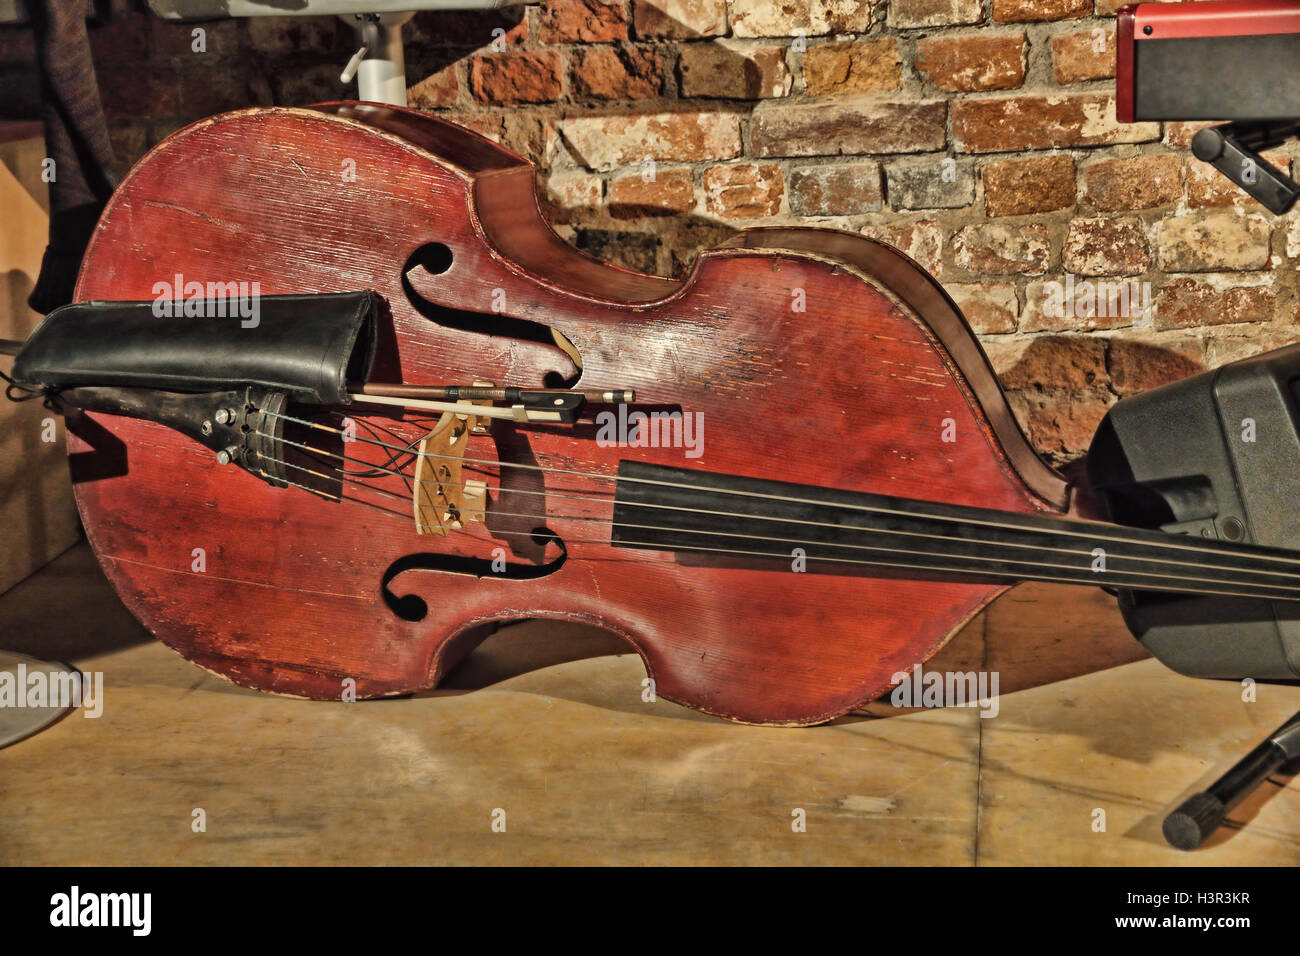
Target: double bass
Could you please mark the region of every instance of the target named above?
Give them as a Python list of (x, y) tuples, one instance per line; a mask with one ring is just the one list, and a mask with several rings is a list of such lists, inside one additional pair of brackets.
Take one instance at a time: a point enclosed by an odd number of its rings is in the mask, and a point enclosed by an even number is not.
[[(760, 725), (817, 725), (879, 697), (1006, 589), (1025, 579), (1108, 587), (1127, 601), (1129, 621), (1185, 654), (1181, 669), (1210, 676), (1291, 677), (1300, 552), (1227, 508), (1229, 495), (1163, 423), (1215, 398), (1220, 378), (1120, 413), (1102, 430), (1089, 481), (1067, 481), (1032, 451), (977, 340), (940, 284), (899, 250), (856, 234), (809, 228), (754, 228), (702, 253), (683, 280), (645, 275), (599, 261), (567, 245), (543, 219), (530, 163), (477, 134), (412, 110), (337, 102), (310, 108), (259, 108), (214, 116), (173, 134), (133, 168), (104, 211), (81, 268), (75, 304), (51, 313), (17, 356), (10, 394), (42, 396), (67, 413), (74, 492), (91, 547), (124, 604), (156, 637), (200, 667), (245, 687), (308, 698), (385, 697), (431, 688), (495, 625), (528, 617), (588, 623), (618, 634), (638, 652), (659, 696), (712, 715)], [(1293, 382), (1300, 371), (1293, 349), (1242, 372), (1253, 383)], [(1250, 652), (1228, 653), (1211, 625), (1273, 627)], [(1259, 427), (1294, 436), (1294, 394), (1284, 386)], [(1170, 454), (1144, 458), (1147, 429)], [(1210, 622), (1205, 607), (1235, 609)]]

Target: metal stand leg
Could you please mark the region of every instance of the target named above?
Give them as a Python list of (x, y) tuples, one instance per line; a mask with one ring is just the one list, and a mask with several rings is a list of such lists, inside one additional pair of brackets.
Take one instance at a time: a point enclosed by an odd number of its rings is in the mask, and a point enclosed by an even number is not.
[(1276, 215), (1284, 215), (1300, 197), (1300, 185), (1264, 160), (1260, 152), (1283, 144), (1293, 137), (1300, 136), (1300, 121), (1279, 122), (1233, 122), (1199, 131), (1192, 140), (1192, 151), (1197, 158), (1212, 165), (1232, 181)]
[(402, 26), (414, 16), (413, 12), (359, 14), (341, 18), (351, 23), (360, 35), (361, 46), (345, 68), (340, 78), (346, 84), (356, 77), (358, 84), (358, 100), (401, 106), (407, 105), (402, 32)]
[(1162, 830), (1166, 839), (1174, 847), (1183, 850), (1195, 850), (1222, 824), (1228, 812), (1239, 803), (1272, 773), (1300, 755), (1300, 713), (1297, 713), (1215, 782), (1208, 790), (1193, 795), (1165, 819)]

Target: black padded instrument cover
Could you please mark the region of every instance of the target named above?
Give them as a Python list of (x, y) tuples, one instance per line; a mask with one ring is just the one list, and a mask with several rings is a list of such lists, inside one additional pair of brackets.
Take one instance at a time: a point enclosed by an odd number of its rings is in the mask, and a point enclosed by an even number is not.
[[(92, 302), (68, 304), (49, 313), (28, 339), (14, 362), (12, 377), (19, 386), (46, 389), (105, 386), (197, 393), (224, 390), (239, 386), (258, 386), (284, 392), (296, 400), (325, 404), (348, 404), (347, 382), (366, 380), (373, 362), (377, 331), (376, 314), (382, 299), (375, 292), (360, 292), (259, 297), (256, 317), (231, 316), (217, 301), (167, 303), (170, 309), (158, 309), (153, 302)], [(182, 314), (186, 306), (202, 316)]]

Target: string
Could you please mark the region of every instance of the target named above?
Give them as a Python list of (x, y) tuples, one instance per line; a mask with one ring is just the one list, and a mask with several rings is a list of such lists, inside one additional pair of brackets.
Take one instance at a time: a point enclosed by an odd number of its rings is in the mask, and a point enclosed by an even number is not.
[[(947, 542), (970, 542), (970, 539), (907, 530), (867, 528), (834, 523), (749, 514), (651, 503), (636, 503), (633, 507), (777, 522), (783, 524), (811, 526), (889, 536), (916, 537)], [(525, 518), (607, 522), (613, 527), (632, 527), (669, 532), (703, 533), (721, 536), (780, 541), (796, 544), (814, 544), (831, 547), (856, 547), (862, 550), (895, 552), (899, 549), (811, 541), (746, 534), (646, 525), (573, 515), (553, 515), (504, 512), (494, 508), (492, 514)], [(1208, 563), (1175, 561), (1137, 555), (1120, 555), (1121, 560), (1160, 563), (1173, 567), (1206, 568), (1226, 573), (1257, 574), (1294, 578), (1291, 572), (1226, 567)], [(1023, 549), (1053, 552), (1092, 559), (1092, 552), (1052, 546), (1013, 542), (991, 542), (994, 547)], [(611, 499), (527, 489), (509, 489), (510, 493), (611, 504)], [(356, 463), (357, 459), (285, 439), (285, 443), (319, 455)], [(363, 487), (404, 501), (410, 498), (376, 487), (360, 483)], [(438, 481), (444, 487), (467, 487), (465, 482)], [(970, 560), (998, 561), (1003, 559), (966, 556)], [(1181, 580), (1215, 581), (1213, 578), (1182, 577)], [(406, 477), (403, 472), (380, 469), (393, 476)], [(334, 471), (343, 477), (349, 474), (341, 468), (333, 467)], [(903, 553), (924, 554), (937, 554), (930, 551), (914, 551)], [(1155, 577), (1175, 577), (1152, 573)], [(291, 462), (277, 462), (295, 467)], [(1046, 565), (1060, 567), (1072, 567), (1067, 565)], [(331, 481), (329, 476), (317, 475)]]
[[(943, 557), (943, 552), (812, 541), (788, 538), (775, 538), (749, 534), (701, 529), (689, 529), (615, 521), (593, 516), (563, 516), (499, 511), (494, 508), (492, 515), (503, 517), (518, 517), (536, 520), (565, 520), (609, 523), (611, 527), (723, 537), (788, 543), (818, 548), (825, 547), (925, 557)], [(1224, 582), (1209, 578), (1146, 572), (1109, 570), (1098, 574), (1106, 574), (1106, 582), (1122, 586), (1138, 586), (1132, 581), (1113, 582), (1113, 577), (1122, 576), (1148, 581), (1153, 578), (1184, 582), (1203, 582), (1232, 585), (1240, 589), (1265, 588), (1269, 586), (1247, 582)], [(894, 567), (953, 572), (981, 573), (949, 565), (939, 566), (869, 560), (853, 560), (815, 554), (812, 560), (882, 567)], [(767, 557), (788, 557), (782, 552), (760, 552), (712, 547), (698, 547), (674, 544), (671, 548), (665, 548), (663, 543), (622, 541), (621, 544), (651, 547), (657, 550), (688, 550)], [(1203, 594), (1213, 594), (1297, 600), (1300, 596), (1263, 593), (1253, 590), (1221, 591), (1205, 588), (1181, 588), (1161, 583), (1152, 590), (1172, 590)], [(1075, 566), (974, 555), (964, 555), (961, 560), (1059, 569), (1078, 572), (1083, 569)], [(406, 497), (342, 474), (342, 469), (334, 468), (344, 482), (358, 485), (369, 491), (406, 501)], [(1017, 571), (1013, 571), (1004, 576), (1035, 580), (1079, 583), (1079, 579)], [(332, 481), (330, 477), (295, 463), (263, 456), (266, 460)], [(400, 517), (409, 522), (412, 517), (367, 503), (386, 513)], [(577, 543), (611, 543), (604, 539), (569, 539)], [(894, 532), (863, 528), (859, 530), (888, 536)], [(1300, 587), (1281, 585), (1280, 589), (1290, 592), (1300, 591)], [(340, 496), (325, 496), (333, 500), (347, 500), (362, 503), (360, 499), (344, 499)], [(497, 531), (493, 533), (512, 534), (530, 534), (526, 532)], [(328, 452), (320, 452), (327, 456), (345, 458)], [(1065, 552), (1089, 557), (1085, 552)], [(306, 487), (298, 483), (288, 482), (296, 487)]]
[[(822, 522), (811, 522), (794, 519), (785, 519), (773, 516), (753, 515), (738, 513), (713, 511), (705, 509), (692, 509), (673, 506), (646, 504), (638, 504), (637, 507), (658, 508), (743, 518), (777, 521), (788, 524), (812, 524), (839, 528), (843, 526)], [(1279, 572), (1257, 569), (1223, 567), (1199, 562), (1187, 562), (1169, 561), (1168, 564), (1175, 567), (1202, 567), (1226, 573), (1251, 574), (1266, 574), (1276, 576), (1284, 576), (1285, 572)], [(867, 533), (886, 534), (898, 534), (904, 536), (913, 536), (926, 537), (942, 540), (965, 541), (970, 539), (952, 538), (940, 535), (930, 535), (918, 532), (895, 531), (865, 528), (853, 528)], [(1038, 545), (1021, 545), (1014, 542), (992, 542), (996, 547), (1020, 547), (1056, 551), (1062, 553), (1079, 555), (1082, 553), (1067, 549)], [(328, 457), (338, 457), (342, 459), (362, 463), (359, 459), (352, 459), (347, 456), (341, 456), (308, 446), (291, 442), (287, 443), (303, 448)], [(1152, 573), (1155, 577), (1163, 577), (1178, 580), (1201, 581), (1215, 581), (1209, 578), (1168, 575)], [(908, 552), (895, 549), (874, 548), (867, 546), (856, 546), (863, 550), (882, 550), (897, 553), (909, 553), (931, 555), (935, 552)], [(807, 542), (794, 539), (773, 539), (791, 541), (791, 543), (828, 545), (834, 547), (855, 547), (850, 545), (837, 545), (825, 542)], [(609, 499), (601, 499), (584, 496), (561, 495), (557, 493), (553, 496), (597, 501), (605, 504)], [(724, 532), (714, 532), (718, 536), (732, 536), (750, 539), (762, 539), (760, 535), (735, 535)], [(1135, 555), (1133, 556), (1121, 556), (1126, 560), (1144, 561), (1151, 562), (1160, 560)], [(664, 528), (660, 526), (639, 526), (647, 529), (651, 528), (682, 533), (688, 530), (677, 528)], [(1024, 532), (1037, 533), (1038, 529), (1028, 528), (1021, 526), (1010, 526), (1016, 530)], [(1150, 542), (1137, 542), (1149, 547), (1158, 548), (1164, 546), (1160, 543)], [(981, 559), (977, 556), (963, 556), (963, 560), (997, 560), (986, 558)], [(459, 459), (459, 456), (434, 455), (427, 453), (431, 457)], [(1223, 552), (1218, 549), (1196, 549), (1208, 552), (1233, 554), (1231, 552)], [(674, 482), (682, 487), (700, 490), (700, 486), (687, 485)], [(323, 430), (335, 432), (339, 431), (328, 426), (319, 425)], [(514, 489), (523, 493), (544, 494), (547, 492), (529, 492), (524, 489)], [(525, 517), (546, 518), (541, 515), (520, 515)], [(1259, 556), (1254, 560), (1269, 560), (1269, 556)], [(1005, 563), (1015, 563), (1022, 564), (1027, 562), (1002, 561)], [(1244, 582), (1247, 586), (1265, 586), (1255, 585), (1251, 582)], [(498, 466), (511, 464), (506, 462), (497, 462)], [(526, 466), (542, 470), (541, 466)], [(309, 425), (317, 425), (317, 423), (303, 422)], [(484, 459), (472, 459), (478, 461), (488, 461)], [(594, 476), (603, 477), (595, 473), (590, 473)], [(556, 469), (560, 471), (571, 471), (566, 469)], [(1054, 565), (1058, 567), (1068, 567), (1070, 566)], [(924, 514), (923, 517), (935, 517)], [(709, 533), (696, 531), (692, 533)], [(410, 448), (401, 450), (408, 452)], [(1243, 582), (1228, 582), (1238, 584)], [(563, 519), (563, 515), (556, 518)], [(611, 527), (615, 526), (611, 520)], [(404, 479), (405, 475), (401, 473)]]
[(6, 383), (4, 394), (9, 401), (19, 403), (39, 398), (45, 394), (45, 390), (17, 383), (10, 375), (0, 371), (0, 379)]
[[(878, 567), (885, 567), (962, 574), (972, 574), (1056, 583), (1075, 584), (1088, 583), (1078, 578), (1060, 577), (1016, 572), (1000, 575), (995, 572), (981, 572), (944, 566), (933, 566), (872, 560), (858, 560), (817, 555), (808, 557), (811, 561)], [(1108, 578), (1106, 583), (1115, 587), (1205, 595), (1253, 598), (1286, 601), (1298, 601), (1296, 596), (1237, 590), (1228, 591), (1167, 585), (1152, 586), (1129, 582), (1114, 582)], [(620, 544), (630, 547), (640, 547), (656, 550), (687, 550), (713, 554), (729, 554), (771, 558), (776, 557), (789, 558), (786, 553), (724, 549), (711, 546), (692, 546), (675, 543), (669, 547), (660, 542), (645, 542), (621, 540)], [(551, 539), (570, 543), (610, 544), (606, 539), (560, 538), (552, 533)], [(1137, 572), (1106, 571), (1107, 576), (1133, 574)], [(509, 534), (527, 534), (524, 532), (499, 532)]]
[[(921, 565), (910, 563), (861, 560), (815, 555), (810, 558), (816, 562), (943, 572), (950, 573), (980, 574), (980, 572), (940, 565)], [(1198, 595), (1214, 595), (1279, 600), (1297, 600), (1292, 596), (1240, 590), (1231, 591), (1163, 585), (1149, 589)], [(493, 536), (519, 536), (536, 540), (539, 536), (558, 543), (572, 543), (611, 544), (607, 538), (564, 538), (549, 532), (545, 533), (492, 529)], [(683, 550), (713, 554), (727, 554), (758, 557), (789, 557), (785, 553), (674, 544), (669, 550)], [(276, 479), (335, 501), (347, 501), (369, 506), (378, 511), (410, 522), (411, 517), (358, 499), (324, 495), (315, 489), (284, 479)], [(1052, 583), (1080, 584), (1080, 579), (1032, 573), (1015, 572), (1005, 575), (990, 574), (994, 577), (1013, 577), (1018, 580), (1028, 580)], [(667, 550), (661, 542), (622, 541), (624, 545), (657, 550)], [(608, 519), (574, 516), (563, 518), (557, 516), (555, 520), (596, 521), (602, 522)], [(1141, 582), (1116, 582), (1108, 581), (1118, 587), (1145, 588)], [(1108, 571), (1109, 576), (1142, 576), (1135, 572)], [(519, 515), (525, 517), (546, 520), (548, 515)], [(293, 467), (292, 463), (273, 460), (280, 464), (287, 464)], [(360, 482), (368, 491), (375, 489)], [(914, 552), (931, 556), (932, 552)], [(470, 535), (475, 540), (486, 540)]]
[[(851, 503), (827, 502), (811, 499), (732, 489), (716, 489), (693, 484), (552, 467), (530, 464), (425, 452), (425, 457), (528, 470), (544, 474), (562, 474), (605, 481), (623, 482), (762, 499), (788, 503), (847, 509), (868, 513), (980, 526), (1031, 534), (1055, 534), (1084, 539), (1093, 543), (1102, 542), (1148, 548), (1187, 551), (1205, 555), (1210, 554), (1300, 566), (1300, 559), (1268, 553), (1250, 554), (1204, 545), (1189, 545), (1176, 542), (1153, 541), (1105, 533), (1099, 529), (1113, 526), (1098, 524), (1098, 532), (1053, 528), (1045, 529), (1027, 525), (927, 512), (917, 512)], [(346, 433), (339, 429), (277, 413), (265, 412), (270, 417), (275, 417), (342, 435)], [(765, 516), (740, 513), (712, 512), (702, 509), (677, 509), (701, 513), (761, 519)], [(391, 450), (407, 451), (377, 440), (354, 437), (353, 439)], [(1257, 573), (1251, 569), (1238, 569), (1239, 573)], [(797, 523), (794, 519), (767, 518)], [(638, 502), (637, 507), (652, 507)], [(265, 437), (276, 439), (259, 431)]]

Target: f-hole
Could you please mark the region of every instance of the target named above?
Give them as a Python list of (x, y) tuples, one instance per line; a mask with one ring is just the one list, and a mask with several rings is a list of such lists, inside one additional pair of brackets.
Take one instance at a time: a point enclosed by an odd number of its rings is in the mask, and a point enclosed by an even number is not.
[[(416, 553), (404, 556), (392, 562), (382, 576), (380, 586), (384, 603), (398, 617), (409, 622), (418, 622), (428, 616), (429, 607), (427, 599), (414, 592), (399, 595), (391, 586), (397, 576), (412, 572), (420, 572), (512, 580), (530, 580), (546, 576), (559, 570), (567, 560), (567, 549), (562, 539), (547, 526), (533, 528), (530, 533), (532, 541), (539, 546), (540, 557), (536, 563), (506, 562), (503, 568), (491, 559), (462, 557), (455, 555), (428, 553)], [(422, 580), (429, 588), (426, 594), (434, 595), (439, 584), (436, 578), (432, 581)]]
[(550, 388), (570, 388), (581, 375), (581, 358), (565, 337), (544, 324), (487, 310), (482, 312), (449, 308), (429, 300), (416, 289), (412, 280), (428, 287), (430, 277), (449, 273), (456, 265), (456, 257), (448, 246), (438, 241), (418, 246), (409, 256), (402, 268), (402, 287), (408, 301), (417, 313), (440, 326), (473, 334), (496, 336), (537, 343), (543, 347), (552, 367), (544, 373), (541, 385)]
[(403, 270), (404, 276), (418, 265), (431, 274), (437, 275), (445, 273), (451, 268), (454, 258), (452, 251), (447, 245), (437, 242), (431, 242), (418, 247), (408, 260)]

